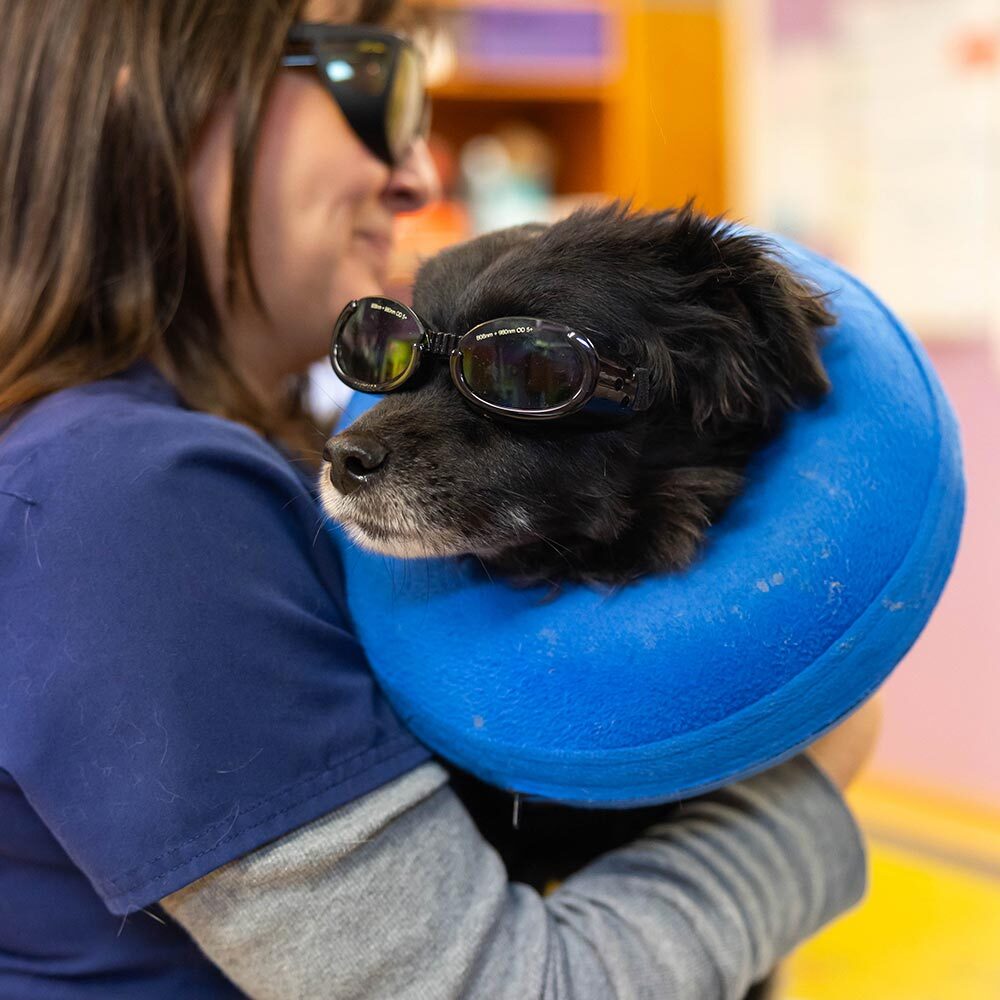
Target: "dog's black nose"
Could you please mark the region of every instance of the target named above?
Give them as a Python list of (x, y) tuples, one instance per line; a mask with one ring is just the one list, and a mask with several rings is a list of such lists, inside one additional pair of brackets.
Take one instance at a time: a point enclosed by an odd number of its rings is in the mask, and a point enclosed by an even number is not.
[(322, 457), (330, 464), (330, 479), (335, 488), (343, 494), (352, 493), (371, 480), (383, 467), (389, 451), (382, 442), (370, 435), (345, 432), (327, 440)]

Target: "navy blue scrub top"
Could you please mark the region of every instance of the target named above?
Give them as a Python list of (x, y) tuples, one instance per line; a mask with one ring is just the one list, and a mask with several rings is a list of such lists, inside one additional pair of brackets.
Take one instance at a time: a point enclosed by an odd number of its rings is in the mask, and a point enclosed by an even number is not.
[(141, 362), (123, 375), (52, 394), (0, 434), (0, 998), (230, 997), (240, 995), (160, 909), (147, 912), (157, 900), (230, 861), (415, 767), (427, 757), (382, 700), (348, 623), (337, 553), (326, 532), (310, 481), (265, 439), (241, 425), (185, 408), (153, 366)]

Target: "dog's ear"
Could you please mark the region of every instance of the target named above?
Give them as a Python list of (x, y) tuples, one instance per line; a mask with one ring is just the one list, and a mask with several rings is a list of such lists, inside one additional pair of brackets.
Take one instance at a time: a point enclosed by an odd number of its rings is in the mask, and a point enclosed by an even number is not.
[(835, 321), (823, 304), (821, 293), (794, 274), (780, 258), (776, 245), (764, 237), (718, 219), (697, 214), (690, 205), (679, 211), (659, 215), (662, 251), (675, 295), (664, 298), (662, 321), (669, 348), (661, 381), (674, 398), (687, 398), (696, 427), (741, 423), (766, 427), (798, 403), (824, 395), (831, 388), (819, 355), (820, 331)]
[(510, 251), (532, 240), (549, 228), (542, 223), (529, 223), (488, 233), (446, 249), (421, 263), (416, 273), (413, 290), (413, 305), (417, 313), (429, 323), (441, 329), (445, 329), (451, 320), (451, 313), (473, 280), (485, 269)]

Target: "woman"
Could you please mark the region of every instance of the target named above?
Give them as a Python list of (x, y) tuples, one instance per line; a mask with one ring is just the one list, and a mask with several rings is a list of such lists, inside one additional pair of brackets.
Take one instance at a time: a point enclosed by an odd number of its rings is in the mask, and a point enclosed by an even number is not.
[(404, 42), (375, 30), (344, 27), (385, 17), (384, 4), (285, 0), (0, 0), (0, 623), (0, 997), (262, 997), (736, 997), (779, 956), (861, 896), (865, 872), (859, 835), (833, 784), (843, 787), (869, 751), (876, 722), (867, 710), (804, 757), (685, 808), (682, 818), (586, 868), (546, 900), (510, 883), (435, 764), (383, 704), (348, 625), (335, 555), (313, 497), (311, 464), (321, 445), (300, 402), (301, 373), (325, 351), (332, 323), (346, 299), (382, 291), (394, 213), (419, 207), (436, 193), (421, 126), (423, 90)]

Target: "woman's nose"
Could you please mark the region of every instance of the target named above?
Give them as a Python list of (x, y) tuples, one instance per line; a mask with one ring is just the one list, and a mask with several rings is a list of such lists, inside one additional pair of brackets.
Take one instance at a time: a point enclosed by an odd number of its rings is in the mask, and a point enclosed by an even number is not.
[(442, 193), (440, 180), (426, 140), (421, 138), (414, 143), (406, 157), (393, 169), (383, 194), (383, 201), (392, 213), (414, 211), (440, 198)]

